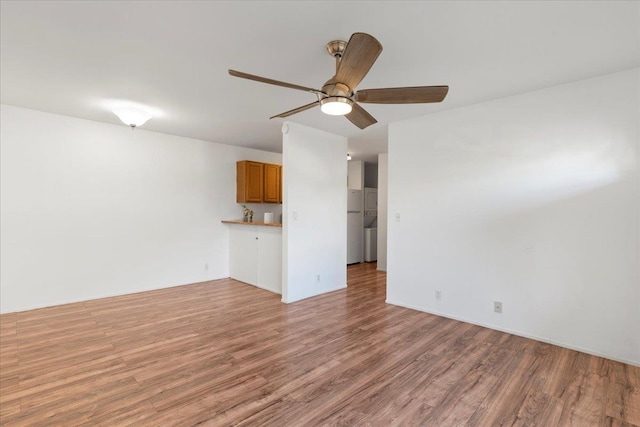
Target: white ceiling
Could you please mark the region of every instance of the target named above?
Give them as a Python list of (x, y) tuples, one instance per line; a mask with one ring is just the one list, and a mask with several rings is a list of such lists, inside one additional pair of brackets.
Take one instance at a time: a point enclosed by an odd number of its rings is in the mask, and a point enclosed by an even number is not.
[(310, 2), (185, 1), (19, 2), (1, 1), (1, 102), (108, 123), (120, 123), (110, 110), (116, 105), (129, 102), (147, 107), (155, 113), (144, 129), (277, 152), (281, 151), (281, 119), (268, 120), (270, 116), (313, 101), (312, 94), (229, 77), (228, 68), (317, 88), (334, 74), (334, 60), (326, 53), (325, 44), (334, 38), (345, 40), (355, 31), (373, 34), (385, 49), (359, 88), (449, 84), (449, 95), (441, 105), (363, 105), (379, 122), (363, 132), (343, 118), (324, 115), (316, 108), (288, 118), (313, 127), (349, 137), (349, 149), (356, 159), (375, 161), (375, 154), (386, 151), (388, 123), (442, 110), (640, 66), (640, 2), (589, 1), (487, 2), (314, 1)]

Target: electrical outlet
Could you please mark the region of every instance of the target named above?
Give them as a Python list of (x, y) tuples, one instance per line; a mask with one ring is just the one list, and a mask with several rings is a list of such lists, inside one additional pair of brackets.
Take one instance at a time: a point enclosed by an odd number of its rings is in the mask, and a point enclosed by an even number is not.
[(401, 217), (400, 214), (401, 213), (395, 213), (395, 220), (396, 222), (400, 222)]
[(435, 299), (439, 301), (442, 299), (441, 291), (440, 290), (436, 290), (435, 293)]
[(319, 283), (320, 279), (320, 274), (317, 274), (317, 280)]
[(209, 267), (209, 265), (207, 262), (204, 267), (204, 270), (207, 271), (208, 271)]
[(292, 213), (293, 221), (297, 221), (298, 219), (298, 213), (299, 212), (295, 211), (293, 212)]
[(502, 302), (495, 301), (494, 304), (494, 312), (497, 313), (502, 313)]

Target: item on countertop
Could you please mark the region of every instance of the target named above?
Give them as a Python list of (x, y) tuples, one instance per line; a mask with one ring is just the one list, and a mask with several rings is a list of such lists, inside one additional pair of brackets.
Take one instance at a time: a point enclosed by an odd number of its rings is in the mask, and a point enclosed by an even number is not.
[(245, 205), (242, 205), (243, 211), (243, 221), (246, 222), (253, 222), (253, 218), (254, 212)]

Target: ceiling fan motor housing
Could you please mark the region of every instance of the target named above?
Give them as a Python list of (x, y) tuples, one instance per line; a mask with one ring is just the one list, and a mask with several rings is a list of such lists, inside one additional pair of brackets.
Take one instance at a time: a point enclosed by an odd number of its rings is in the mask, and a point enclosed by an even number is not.
[(333, 78), (325, 83), (322, 88), (322, 92), (323, 92), (329, 97), (348, 97), (346, 98), (352, 97), (353, 93), (348, 86), (342, 83), (336, 83)]
[[(327, 96), (325, 97), (342, 97), (351, 98), (353, 92), (345, 83), (335, 82), (335, 76), (323, 85), (322, 90)], [(342, 40), (334, 40), (326, 44), (326, 48), (329, 54), (336, 59), (336, 72), (337, 72), (342, 55), (347, 46), (347, 42)]]

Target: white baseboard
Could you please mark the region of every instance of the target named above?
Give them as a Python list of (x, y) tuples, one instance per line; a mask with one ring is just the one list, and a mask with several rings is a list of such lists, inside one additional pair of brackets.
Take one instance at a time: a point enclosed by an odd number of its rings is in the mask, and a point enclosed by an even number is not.
[(604, 358), (634, 366), (640, 367), (640, 361), (635, 361), (623, 359), (609, 354), (603, 353), (558, 341), (506, 328), (499, 327), (491, 324), (487, 324), (469, 319), (432, 310), (428, 310), (420, 307), (393, 301), (388, 299), (384, 302), (388, 304), (394, 305), (443, 317), (463, 322), (468, 323), (518, 336), (558, 346), (569, 349)]
[(249, 284), (251, 285), (258, 288), (275, 293), (279, 295), (281, 295), (281, 292), (277, 290), (267, 287), (256, 284)]
[(213, 281), (220, 280), (228, 278), (228, 276), (224, 276), (183, 284), (167, 284), (145, 288), (143, 288), (125, 292), (103, 293), (88, 296), (79, 298), (73, 298), (46, 304), (37, 304), (25, 306), (12, 307), (6, 311), (0, 311), (0, 315), (3, 314), (16, 313), (33, 310), (60, 306), (96, 300), (143, 293), (159, 290), (177, 287), (188, 286)]
[(320, 295), (327, 293), (333, 292), (347, 288), (347, 285), (342, 285), (337, 287), (319, 291), (299, 298), (288, 300), (284, 300), (286, 299), (282, 298), (282, 302), (287, 304), (292, 303)]

